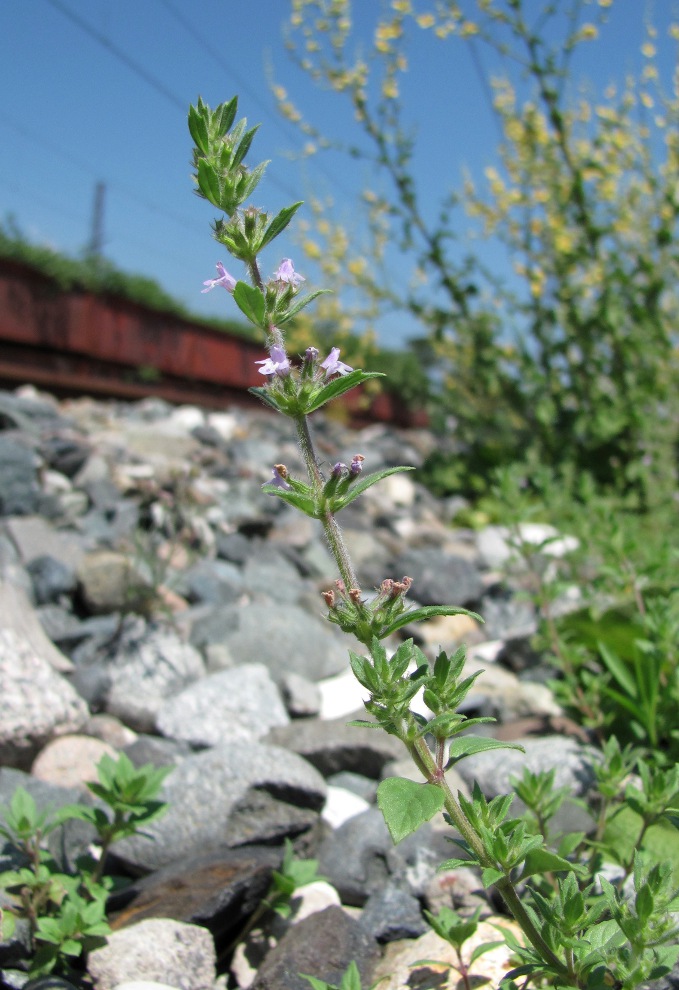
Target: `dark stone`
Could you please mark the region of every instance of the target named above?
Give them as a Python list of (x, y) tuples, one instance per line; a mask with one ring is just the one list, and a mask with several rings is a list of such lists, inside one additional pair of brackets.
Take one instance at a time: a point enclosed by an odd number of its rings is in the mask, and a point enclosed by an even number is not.
[[(63, 806), (77, 803), (91, 805), (95, 802), (79, 788), (67, 788), (48, 783), (21, 771), (3, 766), (0, 770), (0, 810), (9, 807), (13, 795), (17, 788), (21, 787), (34, 799), (38, 813), (47, 812), (53, 813)], [(72, 819), (50, 832), (48, 840), (49, 849), (60, 870), (67, 872), (74, 872), (79, 858), (87, 854), (89, 847), (96, 837), (95, 828), (86, 822)]]
[(74, 592), (77, 585), (75, 570), (48, 554), (34, 558), (27, 566), (27, 570), (31, 576), (35, 600), (38, 605), (42, 605), (57, 602), (60, 597), (64, 595), (69, 596)]
[(59, 435), (53, 435), (43, 440), (41, 444), (41, 452), (47, 463), (51, 468), (70, 478), (74, 477), (86, 461), (90, 453), (90, 446), (78, 438)]
[(258, 542), (249, 539), (240, 532), (228, 533), (218, 532), (216, 536), (216, 549), (218, 557), (236, 564), (243, 564), (248, 557), (257, 549)]
[(286, 835), (297, 836), (306, 827), (314, 826), (326, 797), (325, 783), (318, 772), (298, 755), (274, 746), (250, 743), (224, 743), (182, 759), (164, 781), (159, 798), (169, 804), (166, 813), (146, 826), (143, 833), (123, 839), (111, 851), (112, 861), (119, 862), (123, 872), (138, 876), (210, 849), (263, 842), (281, 844)]
[(406, 575), (413, 578), (412, 598), (423, 605), (452, 604), (466, 607), (477, 604), (483, 592), (483, 583), (477, 568), (465, 558), (452, 555), (439, 548), (433, 547), (409, 548), (394, 561), (393, 572), (399, 577)]
[[(251, 845), (235, 849), (223, 848), (184, 859), (179, 864), (172, 864), (136, 882), (108, 903), (113, 913), (112, 930), (150, 918), (168, 918), (207, 927), (213, 935), (218, 952), (226, 948), (229, 940), (235, 936), (258, 906), (268, 890), (272, 870), (280, 867), (282, 856), (281, 849)], [(120, 909), (119, 905), (123, 899), (127, 903)]]
[(272, 729), (266, 738), (267, 742), (285, 747), (301, 755), (319, 770), (325, 777), (344, 771), (359, 773), (365, 777), (379, 779), (385, 764), (404, 755), (403, 744), (395, 737), (380, 731), (347, 724), (347, 719), (333, 720), (311, 719), (293, 722), (289, 725)]
[(37, 474), (38, 459), (34, 452), (21, 442), (10, 437), (0, 435), (0, 515), (31, 515), (39, 505), (40, 493)]
[(124, 751), (135, 767), (140, 767), (150, 764), (157, 768), (176, 765), (184, 758), (193, 752), (192, 746), (182, 741), (142, 734), (134, 742), (125, 747)]
[(397, 845), (394, 845), (380, 810), (373, 807), (348, 820), (325, 839), (318, 852), (319, 873), (326, 876), (337, 890), (343, 904), (362, 907), (369, 897), (382, 891), (389, 881), (399, 883), (417, 897), (421, 896), (442, 861), (451, 857), (450, 839), (458, 834), (452, 830), (445, 833), (435, 830), (428, 822)]
[(333, 906), (314, 914), (291, 927), (281, 941), (267, 956), (259, 970), (250, 990), (308, 990), (309, 982), (300, 974), (307, 974), (334, 985), (339, 985), (346, 969), (353, 960), (358, 967), (363, 986), (369, 986), (372, 971), (379, 957), (379, 951), (375, 942), (365, 931), (358, 922), (351, 918), (339, 907)]
[(419, 937), (429, 929), (423, 917), (418, 899), (411, 894), (409, 890), (399, 883), (388, 883), (385, 887), (370, 896), (364, 908), (359, 922), (373, 938), (382, 943), (408, 938), (413, 939)]

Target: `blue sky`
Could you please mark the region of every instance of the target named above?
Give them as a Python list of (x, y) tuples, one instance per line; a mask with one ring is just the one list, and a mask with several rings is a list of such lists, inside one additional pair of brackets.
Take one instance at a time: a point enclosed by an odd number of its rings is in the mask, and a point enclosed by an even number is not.
[[(209, 224), (215, 211), (192, 194), (186, 110), (199, 93), (211, 105), (240, 93), (240, 114), (261, 125), (249, 161), (272, 160), (254, 202), (272, 211), (314, 192), (333, 196), (340, 211), (351, 217), (354, 197), (365, 183), (376, 184), (369, 169), (334, 152), (300, 162), (289, 157), (304, 142), (294, 128), (278, 117), (266, 78), (271, 71), (313, 122), (332, 136), (354, 141), (357, 137), (351, 115), (334, 96), (316, 90), (289, 60), (282, 43), (282, 25), (288, 9), (288, 0), (1, 0), (0, 17), (0, 219), (12, 214), (27, 237), (77, 256), (89, 239), (95, 183), (105, 182), (104, 254), (122, 269), (151, 276), (184, 304), (205, 315), (235, 315), (225, 293), (200, 294), (201, 285), (224, 252), (211, 238)], [(425, 193), (425, 208), (432, 209), (447, 188), (459, 187), (463, 168), (478, 176), (492, 162), (499, 135), (477, 70), (465, 45), (440, 44), (415, 31), (409, 51), (410, 69), (404, 83), (407, 114), (420, 135), (415, 165)], [(638, 68), (646, 14), (650, 13), (661, 32), (661, 68), (667, 70), (677, 47), (662, 39), (676, 6), (673, 0), (614, 0), (606, 33), (580, 60), (577, 68), (598, 88)], [(357, 0), (355, 4), (357, 36), (370, 39), (381, 0)], [(292, 240), (278, 238), (263, 260), (264, 271), (274, 270), (283, 255), (300, 255)], [(381, 325), (381, 338), (392, 346), (411, 330), (397, 315)], [(482, 71), (488, 75), (497, 68), (489, 54), (482, 57)], [(495, 261), (492, 247), (488, 247), (485, 260)], [(543, 0), (527, 0), (539, 9)]]

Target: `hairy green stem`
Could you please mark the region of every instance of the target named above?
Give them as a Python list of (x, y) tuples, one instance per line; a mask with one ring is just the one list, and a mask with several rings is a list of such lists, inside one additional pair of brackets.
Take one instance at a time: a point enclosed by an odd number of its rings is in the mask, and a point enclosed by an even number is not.
[[(446, 811), (462, 836), (476, 855), (482, 866), (495, 866), (489, 860), (481, 840), (473, 829), (452, 792), (444, 775), (439, 772), (433, 757), (424, 739), (420, 738), (407, 745), (418, 766), (426, 768), (426, 775), (428, 780), (443, 790)], [(530, 942), (548, 964), (559, 972), (567, 973), (568, 969), (546, 942), (534, 924), (522, 903), (511, 880), (506, 876), (494, 883), (508, 908)]]
[[(438, 766), (425, 741), (421, 737), (406, 744), (414, 761), (427, 779), (443, 789), (446, 811), (483, 866), (495, 865), (489, 861), (482, 842), (468, 821), (446, 780), (442, 768)], [(544, 960), (559, 972), (567, 973), (567, 967), (551, 949), (535, 926), (508, 877), (503, 877), (495, 884), (510, 911), (528, 939)], [(321, 519), (330, 548), (347, 589), (359, 587), (352, 563), (339, 526), (333, 514), (327, 510)], [(316, 457), (307, 417), (302, 414), (295, 419), (298, 443), (305, 463), (308, 476), (320, 502), (324, 483)]]
[[(339, 525), (335, 517), (329, 510), (324, 510), (321, 520), (329, 546), (338, 567), (340, 575), (348, 590), (358, 587), (357, 577)], [(298, 442), (305, 464), (309, 478), (315, 490), (317, 499), (321, 500), (324, 481), (321, 474), (315, 454), (313, 443), (309, 428), (308, 419), (304, 414), (295, 418)]]

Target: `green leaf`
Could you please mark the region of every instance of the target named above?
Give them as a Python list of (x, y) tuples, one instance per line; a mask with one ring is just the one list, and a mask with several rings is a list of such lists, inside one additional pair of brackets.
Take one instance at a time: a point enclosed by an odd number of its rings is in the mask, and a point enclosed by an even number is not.
[(467, 858), (466, 859), (460, 858), (451, 858), (441, 863), (437, 868), (439, 871), (456, 869), (460, 867), (468, 867), (474, 863), (474, 861)]
[(270, 388), (261, 386), (259, 387), (250, 387), (247, 391), (256, 396), (267, 405), (275, 410), (284, 414), (284, 411), (277, 402), (275, 394)]
[(260, 289), (247, 283), (242, 281), (238, 281), (234, 289), (233, 296), (236, 303), (245, 316), (254, 324), (259, 327), (263, 327), (265, 316), (265, 301), (264, 296)]
[(490, 750), (503, 749), (511, 749), (526, 752), (521, 745), (502, 742), (492, 739), (470, 736), (466, 736), (452, 742), (449, 749), (449, 754), (448, 765), (451, 766), (465, 757)]
[(282, 326), (286, 324), (303, 309), (319, 296), (323, 294), (329, 294), (332, 290), (327, 289), (318, 289), (298, 298), (288, 310), (283, 314), (276, 315), (276, 321), (277, 325)]
[(603, 642), (599, 641), (597, 645), (601, 657), (605, 665), (609, 671), (615, 678), (619, 684), (627, 693), (632, 698), (638, 698), (638, 690), (634, 679), (627, 665)]
[(382, 631), (382, 635), (386, 637), (398, 629), (413, 622), (425, 621), (435, 616), (442, 615), (456, 615), (461, 614), (469, 616), (481, 623), (484, 621), (478, 614), (463, 608), (442, 605), (440, 606), (425, 606), (403, 613), (386, 626)]
[(301, 492), (293, 490), (286, 490), (272, 483), (263, 485), (261, 490), (267, 494), (275, 496), (286, 502), (312, 518), (318, 518), (318, 515), (313, 497)]
[(366, 372), (357, 369), (344, 376), (332, 380), (318, 390), (310, 401), (305, 411), (308, 415), (320, 408), (325, 404), (370, 379), (384, 377), (384, 374), (375, 372)]
[(232, 168), (236, 168), (241, 163), (248, 151), (252, 143), (252, 141), (260, 125), (257, 125), (249, 131), (243, 137), (234, 153)]
[(500, 870), (493, 868), (486, 868), (482, 870), (482, 883), (484, 888), (486, 889), (504, 877), (504, 873)]
[(259, 249), (260, 251), (285, 229), (298, 209), (303, 205), (303, 201), (299, 201), (293, 205), (283, 208), (272, 220), (266, 229), (260, 242)]
[(197, 161), (197, 178), (199, 187), (206, 199), (216, 206), (220, 206), (221, 193), (219, 181), (212, 165), (206, 159), (202, 158)]
[(432, 784), (414, 782), (400, 777), (392, 777), (386, 779), (379, 784), (377, 792), (377, 801), (393, 840), (396, 844), (415, 831), (425, 822), (429, 820), (444, 807), (444, 794), (442, 789)]
[(333, 508), (336, 512), (342, 509), (352, 502), (373, 485), (387, 477), (397, 473), (416, 470), (410, 466), (396, 466), (366, 475), (360, 475), (351, 485), (347, 492), (333, 499)]
[(196, 107), (190, 105), (188, 117), (188, 124), (191, 136), (195, 144), (204, 155), (207, 155), (209, 151), (209, 140), (207, 122), (203, 114), (200, 113)]
[(340, 990), (362, 990), (360, 975), (356, 962), (352, 960), (342, 976), (340, 987)]
[(234, 96), (230, 101), (220, 104), (213, 113), (213, 120), (218, 124), (218, 132), (222, 135), (226, 134), (232, 126), (237, 112), (238, 101), (238, 97)]
[(506, 944), (504, 940), (499, 940), (495, 941), (483, 943), (476, 946), (470, 956), (469, 963), (470, 967), (478, 958), (487, 953)]
[(14, 933), (16, 925), (16, 918), (13, 912), (6, 907), (0, 910), (0, 940), (6, 943), (10, 941)]
[(534, 848), (529, 851), (525, 859), (523, 868), (520, 879), (524, 880), (532, 875), (553, 872), (565, 871), (572, 872), (579, 872), (578, 867), (574, 864), (552, 852), (544, 848)]

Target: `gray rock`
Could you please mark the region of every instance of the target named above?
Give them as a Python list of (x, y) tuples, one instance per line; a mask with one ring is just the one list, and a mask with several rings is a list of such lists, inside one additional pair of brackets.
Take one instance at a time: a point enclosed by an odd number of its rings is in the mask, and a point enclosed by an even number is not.
[(48, 662), (56, 671), (69, 672), (73, 669), (73, 665), (65, 655), (53, 644), (44, 631), (36, 612), (23, 590), (14, 584), (0, 580), (0, 629), (10, 630), (23, 641), (29, 644), (36, 654)]
[(288, 714), (294, 718), (315, 716), (319, 714), (321, 706), (321, 694), (316, 684), (299, 675), (292, 672), (286, 672), (280, 677), (279, 686)]
[(205, 928), (168, 919), (148, 919), (114, 932), (107, 937), (107, 944), (89, 953), (87, 968), (97, 990), (112, 990), (123, 981), (136, 980), (148, 980), (166, 983), (181, 990), (212, 990), (216, 974), (216, 953), (211, 935)]
[(35, 558), (28, 564), (27, 568), (32, 580), (35, 601), (39, 605), (55, 602), (62, 596), (70, 596), (78, 585), (74, 569), (49, 555), (43, 555)]
[(0, 435), (0, 515), (29, 515), (38, 508), (40, 496), (37, 471), (41, 461), (30, 448), (19, 440), (8, 436)]
[(227, 737), (230, 742), (242, 742), (262, 738), (272, 727), (288, 725), (289, 719), (280, 695), (266, 667), (262, 664), (243, 664), (237, 667), (209, 675), (165, 701), (156, 714), (156, 728), (162, 735), (187, 742), (196, 747), (215, 746)]
[(373, 968), (379, 956), (377, 945), (357, 921), (351, 918), (340, 908), (331, 906), (293, 925), (279, 943), (267, 956), (257, 974), (251, 990), (307, 990), (309, 983), (301, 974), (308, 974), (333, 985), (339, 985), (344, 972), (352, 960), (356, 962), (361, 976), (363, 986), (368, 986)]
[[(195, 853), (226, 844), (230, 846), (280, 839), (307, 830), (315, 819), (325, 800), (326, 789), (323, 779), (311, 765), (295, 754), (280, 748), (251, 742), (220, 745), (184, 759), (165, 780), (160, 798), (169, 803), (168, 814), (144, 828), (146, 835), (124, 839), (114, 847), (115, 856), (131, 871), (156, 869)], [(251, 820), (241, 809), (258, 810), (263, 813)]]
[(297, 673), (314, 682), (346, 668), (348, 662), (346, 648), (330, 626), (295, 605), (265, 604), (254, 603), (245, 607), (229, 606), (213, 610), (212, 614), (194, 626), (191, 633), (191, 641), (200, 648), (217, 643), (224, 645), (235, 663), (261, 662), (267, 666), (274, 677), (283, 669)]
[(304, 585), (298, 570), (285, 556), (274, 548), (265, 546), (255, 555), (250, 556), (245, 562), (243, 572), (243, 583), (246, 590), (255, 596), (280, 603), (295, 603), (304, 589)]
[(288, 727), (272, 729), (266, 740), (276, 745), (281, 745), (298, 753), (315, 766), (325, 777), (344, 771), (352, 771), (379, 780), (385, 764), (403, 755), (403, 744), (395, 737), (380, 730), (348, 725), (346, 719), (329, 720), (309, 719), (302, 722), (294, 721)]
[(233, 564), (223, 560), (201, 560), (183, 573), (178, 582), (173, 583), (173, 588), (190, 602), (202, 602), (212, 604), (225, 604), (236, 601), (243, 588), (243, 576), (239, 568)]
[(40, 447), (41, 453), (49, 467), (72, 479), (86, 462), (90, 452), (90, 447), (82, 438), (71, 431), (67, 431), (63, 430), (42, 437)]
[(328, 777), (327, 782), (328, 786), (331, 786), (344, 789), (362, 798), (369, 803), (374, 803), (376, 799), (377, 785), (377, 781), (361, 774), (350, 771), (341, 771)]
[(249, 539), (241, 533), (237, 532), (223, 533), (225, 532), (217, 532), (216, 537), (216, 550), (218, 557), (230, 562), (237, 564), (243, 564), (250, 554), (255, 552), (256, 542)]
[(89, 711), (84, 701), (44, 657), (40, 656), (26, 638), (20, 636), (12, 629), (0, 629), (0, 681), (2, 688), (0, 695), (0, 764), (27, 770), (42, 746), (53, 737), (79, 731), (89, 716)]
[(428, 884), (436, 873), (441, 862), (452, 857), (449, 838), (457, 836), (453, 829), (438, 830), (429, 822), (395, 846), (378, 807), (373, 807), (347, 821), (323, 841), (318, 853), (320, 874), (326, 875), (339, 892), (343, 903), (362, 907), (370, 895), (380, 892), (388, 881), (401, 882), (415, 897), (422, 897)]
[(393, 565), (394, 576), (399, 578), (405, 574), (413, 578), (412, 598), (424, 605), (449, 604), (467, 607), (476, 604), (482, 596), (484, 586), (479, 572), (471, 562), (465, 558), (451, 555), (438, 548), (427, 547), (419, 549), (411, 548), (397, 558)]
[(77, 572), (81, 596), (86, 607), (92, 613), (108, 613), (116, 611), (129, 611), (139, 607), (148, 600), (151, 589), (147, 580), (128, 555), (113, 551), (100, 549), (84, 556), (79, 565)]
[(86, 543), (81, 534), (68, 530), (57, 530), (40, 516), (25, 516), (6, 520), (5, 529), (16, 548), (23, 563), (28, 564), (37, 557), (48, 555), (69, 568), (76, 568), (85, 553)]
[(567, 786), (574, 797), (583, 796), (592, 785), (594, 780), (592, 765), (597, 758), (595, 749), (580, 744), (571, 738), (562, 736), (551, 736), (543, 738), (527, 738), (516, 741), (525, 748), (525, 753), (515, 750), (490, 751), (478, 753), (463, 760), (457, 765), (458, 772), (470, 786), (476, 780), (487, 799), (511, 791), (510, 776), (522, 777), (524, 766), (534, 773), (556, 769), (554, 788)]
[(169, 627), (147, 627), (143, 620), (129, 622), (124, 634), (116, 641), (114, 652), (109, 654), (108, 665), (110, 680), (105, 703), (106, 710), (119, 718), (136, 731), (144, 732), (154, 729), (157, 714), (165, 701), (204, 675), (205, 669), (203, 661), (196, 649), (184, 641)]
[[(91, 805), (94, 801), (78, 788), (60, 786), (46, 782), (26, 773), (3, 766), (0, 770), (0, 820), (3, 820), (2, 809), (8, 807), (15, 792), (20, 787), (34, 799), (38, 813), (48, 812), (50, 815), (66, 805), (80, 803)], [(87, 853), (96, 835), (94, 827), (84, 821), (70, 820), (50, 832), (47, 843), (50, 851), (61, 870), (71, 872), (75, 870), (78, 859)], [(9, 863), (3, 863), (3, 857), (0, 853), (0, 870), (10, 868)]]
[(141, 767), (150, 764), (156, 767), (164, 767), (177, 765), (194, 752), (188, 744), (175, 740), (141, 734), (135, 740), (124, 746), (124, 752), (136, 767)]
[(401, 883), (389, 882), (380, 890), (371, 895), (365, 905), (360, 920), (361, 924), (380, 944), (406, 938), (417, 938), (429, 929), (423, 916), (418, 899), (406, 888)]
[(520, 599), (508, 588), (495, 585), (483, 596), (478, 610), (484, 619), (484, 638), (490, 640), (520, 639), (525, 640), (534, 635), (537, 630), (537, 618), (534, 605), (525, 599)]
[(219, 952), (227, 947), (229, 940), (238, 933), (249, 917), (259, 906), (269, 887), (272, 870), (280, 868), (282, 849), (259, 846), (244, 846), (237, 849), (222, 848), (182, 859), (139, 880), (122, 891), (119, 897), (126, 902), (118, 914), (115, 896), (109, 903), (109, 910), (116, 912), (115, 927), (125, 926), (152, 917), (162, 917), (205, 926), (212, 934)]

